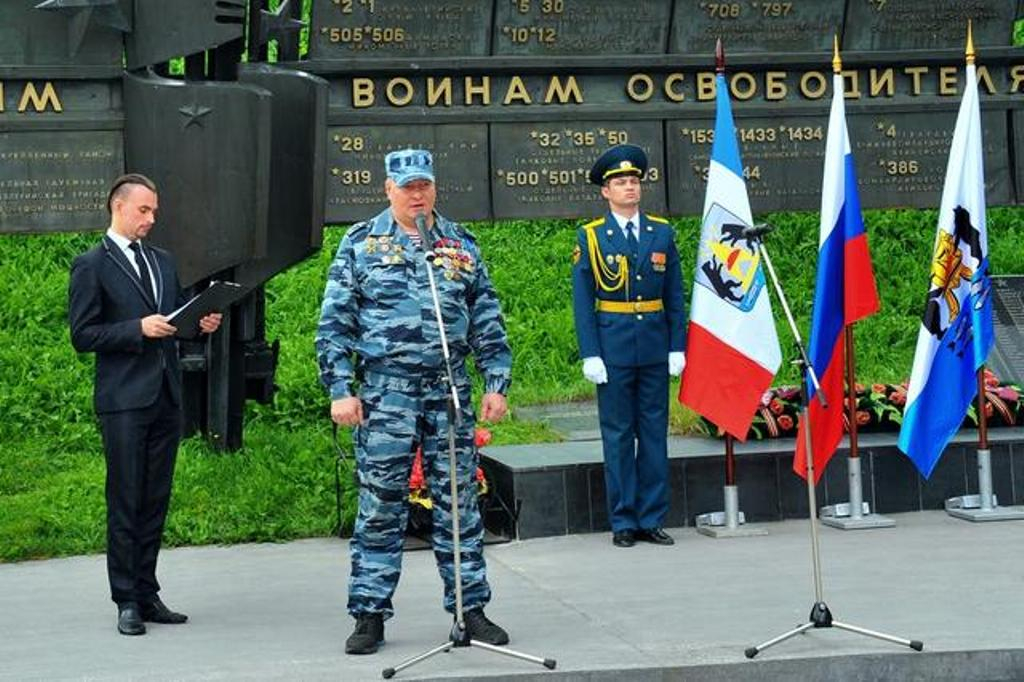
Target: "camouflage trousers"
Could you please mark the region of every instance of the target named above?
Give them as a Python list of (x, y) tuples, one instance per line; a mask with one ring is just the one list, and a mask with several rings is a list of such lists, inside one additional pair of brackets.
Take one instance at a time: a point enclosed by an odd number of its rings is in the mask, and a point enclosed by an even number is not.
[[(417, 442), (422, 445), (424, 473), (433, 503), (433, 526), (432, 543), (438, 569), (444, 584), (444, 609), (455, 612), (452, 520), (448, 448), (448, 423), (445, 384), (435, 374), (421, 380), (411, 380), (367, 371), (361, 394), (364, 422), (355, 430), (356, 463), (360, 481), (358, 513), (350, 546), (351, 560), (348, 612), (353, 615), (376, 611), (388, 618), (393, 614), (392, 598), (400, 577), (403, 545), (409, 510), (409, 480)], [(479, 457), (473, 440), (475, 419), (471, 405), (469, 381), (464, 377), (457, 378), (463, 418), (455, 437), (459, 497), (463, 602), (465, 610), (485, 605), (491, 599), (483, 553), (483, 526), (478, 506), (475, 476)]]

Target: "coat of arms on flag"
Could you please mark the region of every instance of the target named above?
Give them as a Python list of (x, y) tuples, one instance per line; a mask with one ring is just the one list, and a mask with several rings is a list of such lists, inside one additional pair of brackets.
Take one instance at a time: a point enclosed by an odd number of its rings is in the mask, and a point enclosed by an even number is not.
[(700, 243), (695, 283), (711, 289), (718, 297), (745, 312), (752, 309), (765, 283), (763, 272), (759, 266), (760, 257), (751, 241), (743, 236), (743, 231), (748, 225), (741, 219), (715, 202), (710, 208), (705, 219), (704, 233), (708, 237)]

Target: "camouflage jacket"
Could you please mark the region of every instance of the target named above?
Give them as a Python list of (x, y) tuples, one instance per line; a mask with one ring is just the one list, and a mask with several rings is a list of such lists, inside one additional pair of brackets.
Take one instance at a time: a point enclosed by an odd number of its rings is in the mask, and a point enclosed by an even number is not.
[[(353, 225), (342, 240), (328, 273), (316, 341), (321, 380), (333, 400), (351, 396), (357, 367), (405, 377), (443, 371), (443, 355), (423, 254), (393, 219), (389, 208), (371, 220)], [(499, 303), (473, 235), (461, 226), (434, 213), (434, 271), (453, 365), (459, 369), (471, 351), (484, 378), (486, 392), (506, 393), (510, 382), (511, 354)]]

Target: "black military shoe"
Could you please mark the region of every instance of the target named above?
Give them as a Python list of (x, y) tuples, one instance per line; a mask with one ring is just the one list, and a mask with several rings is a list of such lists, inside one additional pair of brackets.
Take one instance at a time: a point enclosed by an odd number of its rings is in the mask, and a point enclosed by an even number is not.
[(502, 646), (509, 643), (509, 636), (505, 630), (491, 621), (486, 617), (482, 608), (475, 608), (464, 613), (463, 619), (469, 639), (478, 641), (497, 646)]
[(142, 602), (139, 609), (143, 620), (149, 622), (164, 624), (181, 624), (187, 622), (188, 616), (184, 614), (175, 612), (170, 609), (158, 598), (154, 597), (150, 602)]
[(656, 527), (654, 528), (637, 530), (634, 537), (638, 540), (660, 545), (675, 545), (675, 540), (660, 528)]
[(118, 606), (118, 618), (117, 627), (120, 634), (129, 636), (142, 635), (146, 633), (146, 629), (138, 605), (134, 602), (127, 602)]
[(612, 541), (615, 546), (620, 547), (632, 547), (635, 543), (634, 530), (628, 530), (617, 531), (613, 532), (613, 536)]
[(345, 648), (345, 654), (363, 655), (375, 653), (384, 641), (384, 630), (383, 615), (379, 613), (362, 613), (357, 616), (355, 630), (346, 641)]

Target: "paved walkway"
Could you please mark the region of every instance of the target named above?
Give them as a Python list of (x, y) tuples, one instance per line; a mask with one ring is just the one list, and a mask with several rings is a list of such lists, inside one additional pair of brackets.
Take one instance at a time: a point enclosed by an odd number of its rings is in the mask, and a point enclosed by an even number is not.
[[(606, 533), (488, 546), (487, 554), (496, 598), (487, 613), (511, 632), (516, 649), (559, 660), (556, 672), (473, 648), (435, 657), (399, 675), (396, 679), (750, 680), (793, 679), (1024, 680), (1024, 523), (969, 524), (936, 512), (895, 515), (897, 528), (850, 532), (822, 528), (825, 597), (838, 620), (926, 642), (924, 654), (834, 629), (813, 631), (745, 660), (743, 651), (806, 620), (813, 598), (806, 520), (768, 524), (769, 536), (715, 541), (687, 529), (675, 529), (676, 547), (613, 548)], [(376, 657), (346, 657), (342, 648), (353, 622), (344, 614), (347, 543), (334, 539), (316, 539), (285, 544), (175, 549), (162, 553), (160, 572), (165, 602), (191, 615), (185, 626), (151, 625), (147, 637), (127, 638), (115, 633), (115, 607), (107, 600), (104, 561), (100, 556), (0, 565), (0, 680), (93, 680), (379, 680), (381, 670), (444, 641), (450, 624), (440, 605), (440, 585), (430, 552), (409, 552), (396, 600), (397, 616), (387, 624), (387, 644)]]

